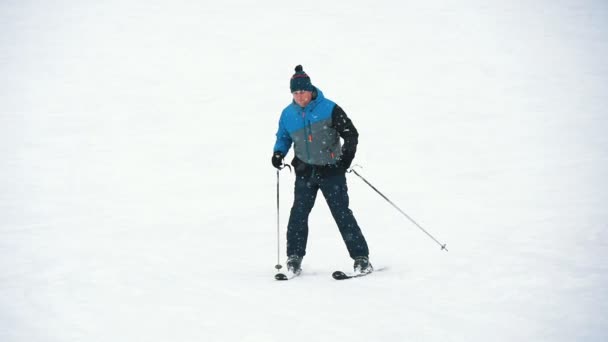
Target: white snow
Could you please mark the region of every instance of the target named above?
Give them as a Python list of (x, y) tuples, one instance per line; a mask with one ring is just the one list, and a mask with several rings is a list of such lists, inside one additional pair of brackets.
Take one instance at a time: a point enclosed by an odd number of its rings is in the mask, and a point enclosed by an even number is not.
[[(336, 1), (173, 1), (151, 0), (62, 1), (4, 0), (0, 5), (0, 238), (0, 342), (139, 341), (600, 341), (608, 341), (608, 209), (608, 114), (608, 5), (603, 1)], [(270, 163), (279, 113), (290, 100), (288, 82), (296, 64), (302, 64), (316, 86), (345, 109), (360, 131), (359, 172), (450, 249), (446, 253), (354, 175), (348, 175), (352, 208), (369, 242), (373, 265), (388, 268), (365, 278), (338, 282), (329, 276), (336, 269), (348, 270), (353, 265), (321, 196), (310, 218), (311, 233), (302, 277), (290, 282), (273, 281), (276, 258), (276, 174)], [(291, 202), (293, 175), (281, 172), (281, 232), (283, 236)]]

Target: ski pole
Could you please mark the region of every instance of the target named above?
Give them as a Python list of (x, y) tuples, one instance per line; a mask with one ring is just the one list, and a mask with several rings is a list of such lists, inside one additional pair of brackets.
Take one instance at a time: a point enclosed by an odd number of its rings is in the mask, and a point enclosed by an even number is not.
[(277, 185), (276, 189), (277, 189), (276, 195), (277, 217), (277, 264), (275, 265), (275, 269), (279, 270), (283, 267), (282, 266), (280, 262), (280, 190), (280, 181), (279, 183), (280, 177), (279, 178), (280, 172), (283, 168), (288, 167), (291, 173), (291, 166), (286, 164), (284, 164), (281, 168), (277, 169), (276, 173), (277, 177)]
[(429, 237), (433, 240), (440, 246), (441, 246), (441, 250), (445, 250), (447, 252), (446, 244), (441, 243), (426, 230), (421, 226), (401, 209), (390, 200), (368, 181), (357, 172), (351, 168), (346, 172), (352, 172), (360, 178), (376, 192), (390, 204), (402, 214)]

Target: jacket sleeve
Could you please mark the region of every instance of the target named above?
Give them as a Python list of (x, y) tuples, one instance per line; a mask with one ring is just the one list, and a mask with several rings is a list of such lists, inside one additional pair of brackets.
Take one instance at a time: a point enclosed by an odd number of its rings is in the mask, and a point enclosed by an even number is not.
[(354, 158), (356, 152), (358, 141), (358, 132), (351, 120), (340, 106), (336, 105), (332, 112), (332, 123), (334, 127), (337, 131), (339, 135), (344, 141), (342, 148), (342, 153), (345, 158)]
[(274, 147), (273, 152), (281, 152), (285, 156), (286, 156), (292, 144), (292, 140), (287, 130), (284, 126), (281, 119), (279, 120), (279, 126), (276, 135), (276, 141)]

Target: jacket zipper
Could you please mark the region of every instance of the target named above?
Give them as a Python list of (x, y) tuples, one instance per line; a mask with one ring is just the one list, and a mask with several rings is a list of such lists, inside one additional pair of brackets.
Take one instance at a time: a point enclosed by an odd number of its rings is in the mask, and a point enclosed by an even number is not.
[(310, 150), (310, 145), (312, 142), (312, 130), (310, 121), (306, 118), (306, 112), (304, 109), (302, 112), (302, 117), (305, 122), (306, 132), (306, 136), (307, 134), (305, 145), (306, 143), (307, 163), (310, 163), (311, 159)]

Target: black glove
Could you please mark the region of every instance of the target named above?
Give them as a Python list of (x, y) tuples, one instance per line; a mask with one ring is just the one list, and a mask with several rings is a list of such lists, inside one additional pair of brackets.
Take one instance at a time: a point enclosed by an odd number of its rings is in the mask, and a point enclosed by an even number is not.
[(277, 151), (273, 154), (271, 161), (273, 166), (278, 169), (281, 169), (282, 167), (284, 156), (281, 152)]
[(344, 151), (340, 159), (340, 166), (346, 170), (350, 167), (352, 163), (355, 155), (348, 152)]

